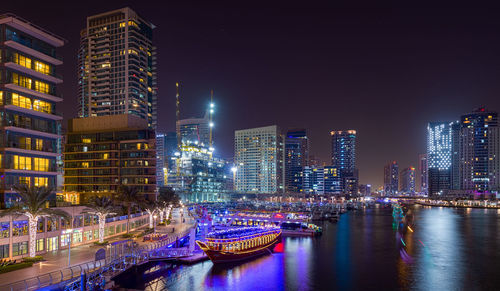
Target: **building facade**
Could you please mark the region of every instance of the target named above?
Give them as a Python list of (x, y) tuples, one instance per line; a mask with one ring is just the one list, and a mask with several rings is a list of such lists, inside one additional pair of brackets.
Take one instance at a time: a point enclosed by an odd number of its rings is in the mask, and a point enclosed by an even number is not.
[(177, 136), (175, 132), (168, 132), (166, 133), (158, 133), (156, 136), (156, 145), (157, 159), (156, 166), (157, 168), (156, 173), (157, 175), (156, 180), (158, 187), (164, 187), (167, 183), (169, 172), (174, 171), (176, 162), (175, 152), (177, 152)]
[(356, 167), (356, 130), (347, 130), (345, 131), (331, 131), (332, 143), (332, 166), (340, 170), (342, 178), (342, 186), (344, 193), (352, 195), (356, 195), (358, 191), (358, 171)]
[(284, 158), (283, 149), (283, 139), (278, 126), (271, 126), (249, 129), (235, 131), (235, 154), (234, 161), (237, 168), (236, 175), (236, 191), (243, 193), (282, 193), (284, 188), (283, 177), (283, 162)]
[(427, 131), (427, 152), (428, 174), (428, 195), (432, 196), (441, 195), (446, 191), (450, 189), (452, 158), (452, 123), (448, 122), (433, 122), (428, 124)]
[(222, 200), (227, 192), (228, 182), (231, 178), (225, 160), (215, 157), (210, 148), (202, 146), (198, 144), (182, 144), (180, 154), (177, 159), (178, 165), (170, 172), (167, 182), (167, 186), (171, 187), (177, 193), (181, 196), (182, 200), (190, 202), (213, 202)]
[(180, 134), (181, 142), (185, 144), (194, 144), (202, 146), (209, 147), (210, 143), (210, 121), (208, 115), (203, 118), (192, 118), (179, 120), (176, 124), (177, 134)]
[(136, 187), (140, 194), (153, 201), (156, 197), (156, 156), (154, 131), (150, 130), (145, 120), (133, 115), (116, 115), (73, 119), (68, 122), (68, 129), (64, 155), (64, 190), (65, 200), (75, 204), (83, 204), (95, 195), (111, 195), (116, 194), (120, 185)]
[(492, 192), (498, 192), (499, 188), (500, 174), (500, 135), (498, 124), (498, 112), (489, 111), (484, 108), (479, 108), (471, 113), (461, 116), (460, 124), (459, 143), (459, 170), (460, 190), (472, 190), (479, 193)]
[(57, 188), (58, 163), (61, 159), (60, 154), (62, 116), (56, 111), (56, 105), (64, 99), (58, 94), (57, 88), (64, 81), (57, 73), (56, 67), (63, 63), (60, 57), (56, 54), (56, 50), (64, 45), (65, 40), (23, 19), (11, 14), (0, 15), (0, 129), (1, 133), (0, 144), (0, 170), (2, 178), (0, 184), (0, 207), (10, 207), (17, 195), (12, 189), (13, 185), (24, 184)]
[(406, 167), (408, 168), (404, 168), (401, 172), (400, 179), (400, 191), (402, 194), (413, 195), (415, 194), (416, 188), (415, 177), (416, 172), (414, 167)]
[(420, 193), (426, 195), (428, 192), (428, 169), (427, 154), (420, 154), (419, 157), (419, 169), (418, 167), (419, 172), (420, 188)]
[(137, 13), (129, 8), (125, 8), (87, 17), (86, 28), (81, 31), (80, 44), (78, 55), (79, 117), (89, 117), (124, 114), (132, 114), (147, 121), (149, 128), (156, 128), (157, 118), (157, 108), (156, 49), (153, 45), (153, 33), (154, 25), (140, 17)]
[(398, 165), (396, 161), (393, 161), (384, 166), (384, 194), (387, 196), (396, 195), (398, 194), (399, 186), (399, 170)]
[(284, 156), (285, 191), (291, 193), (299, 193), (302, 189), (302, 182), (300, 173), (304, 167), (308, 165), (309, 157), (309, 142), (306, 131), (305, 129), (291, 129), (293, 130), (288, 130), (285, 136)]
[[(71, 216), (71, 222), (67, 223), (66, 219), (58, 218), (51, 219), (41, 218), (37, 223), (36, 246), (36, 254), (39, 255), (50, 252), (64, 249), (68, 249), (71, 243), (71, 247), (98, 242), (99, 234), (99, 225), (97, 216), (92, 215), (84, 212), (85, 206), (77, 206), (75, 207), (59, 207)], [(28, 217), (24, 216), (5, 216), (0, 219), (0, 259), (19, 260), (24, 257), (29, 257), (29, 234)], [(107, 216), (104, 231), (105, 240), (125, 234), (127, 231), (127, 215), (122, 216)], [(132, 213), (130, 221), (130, 230), (134, 230), (142, 227), (148, 223), (149, 217), (146, 212), (142, 213)]]

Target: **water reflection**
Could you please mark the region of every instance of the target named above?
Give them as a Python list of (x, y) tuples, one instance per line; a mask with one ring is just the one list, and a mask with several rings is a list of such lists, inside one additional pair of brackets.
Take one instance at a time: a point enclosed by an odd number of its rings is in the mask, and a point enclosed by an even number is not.
[(337, 224), (325, 223), (323, 236), (319, 238), (285, 238), (282, 245), (278, 245), (274, 254), (261, 257), (252, 261), (230, 266), (215, 266), (209, 261), (190, 266), (159, 264), (147, 274), (136, 276), (135, 281), (125, 282), (121, 287), (152, 290), (345, 290), (498, 290), (500, 285), (498, 270), (500, 266), (500, 225), (497, 210), (415, 207), (411, 229), (400, 234), (392, 226), (393, 219), (390, 209), (381, 207), (346, 213)]

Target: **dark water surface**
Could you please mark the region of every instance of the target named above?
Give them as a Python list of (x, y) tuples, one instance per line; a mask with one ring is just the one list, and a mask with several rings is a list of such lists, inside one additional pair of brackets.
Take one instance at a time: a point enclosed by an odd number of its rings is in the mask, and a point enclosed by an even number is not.
[(235, 266), (225, 267), (216, 267), (209, 261), (190, 266), (159, 263), (128, 282), (120, 282), (121, 287), (151, 290), (358, 290), (500, 290), (500, 211), (477, 209), (427, 208), (417, 206), (412, 209), (414, 215), (413, 232), (408, 231), (400, 238), (393, 226), (392, 212), (390, 208), (376, 208), (347, 212), (337, 224), (323, 223), (324, 236), (317, 238), (285, 238), (274, 254)]

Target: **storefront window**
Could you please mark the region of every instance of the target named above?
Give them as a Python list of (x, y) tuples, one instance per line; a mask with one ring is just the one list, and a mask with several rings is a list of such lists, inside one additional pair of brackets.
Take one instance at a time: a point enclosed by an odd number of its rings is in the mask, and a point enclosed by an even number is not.
[(59, 229), (58, 220), (59, 219), (48, 219), (47, 222), (47, 230), (48, 232), (52, 231), (55, 231)]
[(9, 245), (7, 244), (5, 245), (0, 245), (0, 258), (5, 258), (9, 257)]
[(1, 222), (0, 225), (0, 238), (7, 238), (9, 237), (10, 223), (11, 222)]
[(14, 221), (13, 224), (13, 236), (19, 236), (28, 235), (28, 221)]
[(44, 231), (44, 223), (45, 219), (43, 218), (39, 218), (37, 225), (37, 233), (43, 233)]
[(93, 239), (93, 231), (92, 230), (84, 232), (84, 241), (89, 241)]
[(58, 238), (60, 237), (55, 236), (57, 237), (52, 237), (47, 239), (47, 251), (53, 251), (58, 249)]
[(73, 226), (74, 228), (78, 228), (83, 227), (83, 216), (81, 215), (79, 215), (74, 217)]
[(43, 239), (38, 239), (36, 242), (36, 250), (37, 252), (45, 250), (44, 249), (45, 240)]
[(65, 234), (61, 235), (61, 247), (63, 247), (68, 246), (68, 245), (70, 241), (70, 234)]
[(73, 244), (80, 243), (83, 241), (82, 231), (80, 230), (78, 230), (73, 233), (73, 240), (72, 242)]
[(26, 254), (28, 249), (28, 242), (26, 241), (24, 242), (15, 243), (11, 246), (13, 246), (12, 253), (13, 256), (17, 256)]

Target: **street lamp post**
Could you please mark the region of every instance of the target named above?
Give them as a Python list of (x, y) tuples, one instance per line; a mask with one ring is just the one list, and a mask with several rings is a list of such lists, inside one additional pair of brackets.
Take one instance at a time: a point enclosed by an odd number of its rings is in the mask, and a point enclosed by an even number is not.
[(72, 265), (71, 264), (71, 247), (72, 237), (73, 229), (67, 229), (64, 233), (69, 235), (68, 250), (68, 266)]

